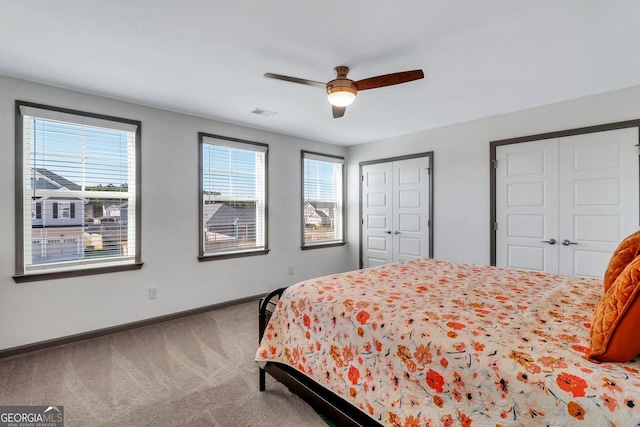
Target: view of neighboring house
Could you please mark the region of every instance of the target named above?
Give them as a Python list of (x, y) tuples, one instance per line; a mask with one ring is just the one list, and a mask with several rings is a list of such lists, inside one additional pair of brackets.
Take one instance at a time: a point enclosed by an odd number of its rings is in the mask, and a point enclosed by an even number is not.
[(205, 243), (206, 249), (220, 248), (226, 246), (243, 244), (241, 242), (255, 242), (256, 236), (256, 212), (255, 207), (251, 208), (238, 208), (230, 206), (225, 203), (213, 203), (204, 205), (205, 237)]
[[(37, 197), (32, 204), (32, 247), (31, 256), (34, 263), (61, 261), (72, 259), (76, 259), (84, 253), (84, 245), (83, 240), (84, 200), (74, 197)], [(80, 190), (80, 186), (49, 170), (42, 168), (34, 168), (31, 181), (31, 189), (40, 190)]]
[(101, 218), (93, 218), (94, 206), (84, 199), (77, 197), (64, 197), (65, 190), (78, 191), (82, 189), (79, 185), (45, 168), (33, 168), (31, 188), (35, 190), (56, 190), (56, 196), (36, 196), (32, 204), (32, 216), (31, 223), (32, 233), (31, 262), (34, 264), (81, 259), (98, 251), (111, 251), (115, 256), (126, 252), (127, 235), (126, 231), (127, 203), (119, 203), (103, 207), (102, 211), (107, 213), (106, 222)]
[(336, 215), (334, 211), (338, 208), (335, 203), (327, 202), (307, 202), (304, 207), (304, 216), (305, 228), (333, 227)]
[(128, 216), (128, 202), (124, 202), (126, 203), (113, 204), (103, 207), (104, 216), (107, 218), (111, 218), (115, 219), (119, 222), (127, 222)]

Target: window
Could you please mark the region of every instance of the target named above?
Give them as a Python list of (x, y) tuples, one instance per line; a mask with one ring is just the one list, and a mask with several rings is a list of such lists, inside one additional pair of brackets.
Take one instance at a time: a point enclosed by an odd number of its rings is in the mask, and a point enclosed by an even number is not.
[(268, 145), (219, 136), (199, 133), (200, 161), (200, 241), (199, 260), (262, 254), (268, 253), (267, 238), (267, 212), (266, 208), (267, 186), (266, 184)]
[(344, 234), (344, 181), (343, 174), (344, 158), (302, 151), (302, 165), (303, 171), (302, 175), (303, 199), (302, 203), (303, 219), (303, 240), (302, 245), (303, 249), (345, 243)]
[[(117, 270), (140, 268), (139, 161), (140, 122), (104, 116), (17, 101), (16, 152), (16, 281), (23, 281), (88, 274)], [(117, 216), (109, 218), (109, 208), (118, 206)]]
[(57, 203), (59, 202), (53, 202), (53, 218), (75, 218), (75, 204), (67, 202)]
[(37, 202), (31, 206), (35, 206), (35, 219), (41, 219), (42, 217), (42, 202)]

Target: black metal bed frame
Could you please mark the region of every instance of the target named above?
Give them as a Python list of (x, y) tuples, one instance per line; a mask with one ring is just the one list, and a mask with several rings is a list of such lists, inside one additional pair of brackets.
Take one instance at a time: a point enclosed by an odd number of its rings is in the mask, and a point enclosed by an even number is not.
[[(382, 427), (382, 425), (371, 418), (359, 409), (355, 407), (342, 398), (293, 368), (283, 364), (269, 362), (259, 370), (259, 386), (261, 391), (266, 390), (266, 372), (277, 381), (283, 384), (293, 393), (300, 397), (338, 426), (353, 427)], [(286, 288), (280, 288), (272, 291), (259, 300), (259, 340), (263, 338), (264, 331), (277, 304), (273, 299), (279, 298)]]

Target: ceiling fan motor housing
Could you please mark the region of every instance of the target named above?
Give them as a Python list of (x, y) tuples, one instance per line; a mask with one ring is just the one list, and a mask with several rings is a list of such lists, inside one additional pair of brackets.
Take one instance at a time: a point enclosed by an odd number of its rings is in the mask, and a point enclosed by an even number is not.
[(345, 78), (346, 79), (336, 79), (331, 81), (327, 83), (327, 94), (329, 95), (336, 92), (350, 92), (355, 96), (357, 92), (357, 89), (353, 81)]
[(343, 107), (351, 104), (354, 100), (357, 93), (357, 88), (354, 81), (347, 78), (349, 68), (345, 66), (339, 66), (334, 69), (337, 75), (335, 79), (327, 83), (326, 88), (329, 101), (333, 106)]

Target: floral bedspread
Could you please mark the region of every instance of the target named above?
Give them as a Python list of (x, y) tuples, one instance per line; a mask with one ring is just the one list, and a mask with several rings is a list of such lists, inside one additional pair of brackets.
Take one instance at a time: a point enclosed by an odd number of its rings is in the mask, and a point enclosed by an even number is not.
[(289, 287), (283, 295), (268, 325), (256, 356), (258, 362), (274, 361), (292, 366), (349, 401), (383, 425), (396, 426), (640, 426), (640, 358), (624, 364), (598, 364), (587, 361), (590, 320), (603, 291), (601, 281), (490, 267), (481, 267), (436, 260), (422, 259), (314, 279)]

